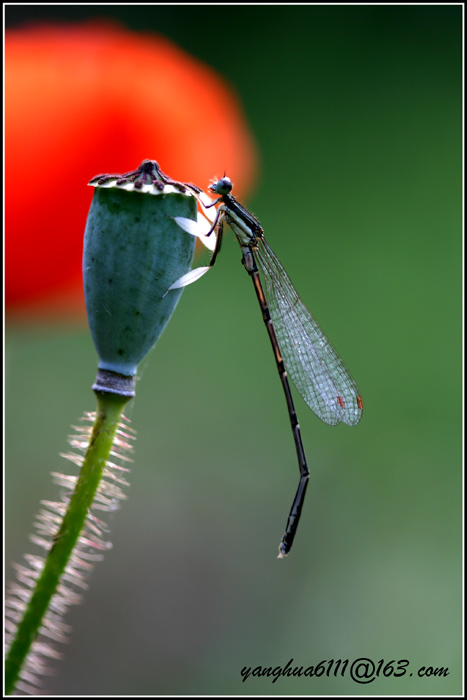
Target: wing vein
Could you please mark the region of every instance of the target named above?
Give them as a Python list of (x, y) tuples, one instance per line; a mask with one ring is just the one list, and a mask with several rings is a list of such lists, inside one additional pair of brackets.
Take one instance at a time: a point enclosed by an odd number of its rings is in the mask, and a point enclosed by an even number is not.
[(284, 268), (264, 238), (259, 238), (254, 252), (264, 283), (264, 292), (279, 345), (286, 369), (296, 387), (306, 402), (321, 420), (330, 425), (334, 425), (342, 421), (350, 425), (357, 425), (362, 415), (360, 395), (356, 384), (342, 361), (312, 315), (302, 302)]

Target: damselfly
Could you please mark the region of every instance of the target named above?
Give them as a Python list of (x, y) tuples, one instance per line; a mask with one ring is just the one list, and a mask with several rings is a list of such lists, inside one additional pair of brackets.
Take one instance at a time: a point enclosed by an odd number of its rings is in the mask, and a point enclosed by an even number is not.
[[(296, 387), (308, 405), (321, 420), (330, 425), (335, 425), (342, 421), (351, 426), (356, 425), (362, 416), (363, 402), (356, 384), (340, 358), (312, 316), (299, 297), (282, 265), (267, 243), (260, 223), (231, 195), (232, 181), (226, 176), (210, 184), (209, 190), (218, 197), (210, 206), (219, 204), (213, 224), (208, 234), (215, 232), (217, 237), (209, 267), (196, 270), (180, 279), (172, 287), (183, 286), (197, 278), (206, 270), (213, 266), (221, 247), (224, 223), (228, 224), (234, 232), (242, 250), (242, 262), (252, 280), (272, 347), (285, 396), (298, 459), (300, 482), (288, 518), (285, 532), (279, 547), (279, 559), (288, 554), (292, 546), (301, 513), (309, 478), (309, 472), (302, 442), (300, 429), (288, 380), (288, 372)], [(264, 292), (260, 279), (259, 270), (264, 280)]]

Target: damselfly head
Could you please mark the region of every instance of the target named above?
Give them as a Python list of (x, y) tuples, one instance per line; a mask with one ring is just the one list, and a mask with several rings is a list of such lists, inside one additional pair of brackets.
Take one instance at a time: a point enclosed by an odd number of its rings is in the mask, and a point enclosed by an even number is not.
[(209, 190), (215, 194), (217, 194), (221, 196), (229, 194), (231, 191), (233, 186), (231, 181), (229, 177), (225, 176), (217, 181), (215, 181), (209, 185)]

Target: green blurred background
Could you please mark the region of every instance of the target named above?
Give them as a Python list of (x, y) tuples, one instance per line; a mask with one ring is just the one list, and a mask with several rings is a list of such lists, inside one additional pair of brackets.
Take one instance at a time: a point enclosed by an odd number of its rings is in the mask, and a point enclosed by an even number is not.
[[(117, 18), (130, 28), (160, 32), (223, 74), (239, 94), (259, 146), (262, 174), (248, 202), (304, 299), (358, 382), (366, 407), (358, 428), (324, 426), (297, 395), (296, 404), (311, 472), (307, 501), (293, 551), (284, 562), (275, 556), (299, 477), (285, 404), (265, 329), (233, 235), (227, 237), (215, 270), (185, 291), (175, 314), (153, 353), (141, 365), (136, 399), (127, 413), (139, 435), (129, 499), (111, 521), (113, 548), (93, 573), (85, 603), (66, 617), (74, 629), (56, 677), (45, 681), (51, 694), (330, 694), (444, 695), (461, 692), (461, 506), (462, 408), (461, 404), (462, 182), (462, 6), (133, 6), (123, 7), (7, 7), (7, 26), (17, 26), (32, 18), (80, 20), (96, 16)], [(7, 580), (13, 575), (9, 564), (33, 549), (27, 539), (40, 499), (56, 498), (49, 471), (73, 471), (57, 454), (67, 449), (68, 426), (96, 405), (90, 387), (95, 376), (96, 358), (88, 330), (6, 327), (6, 474)], [(243, 666), (314, 665), (325, 659), (409, 659), (412, 677), (378, 679), (364, 686), (346, 678), (240, 680)], [(419, 666), (450, 667), (447, 678), (418, 678), (416, 672)]]

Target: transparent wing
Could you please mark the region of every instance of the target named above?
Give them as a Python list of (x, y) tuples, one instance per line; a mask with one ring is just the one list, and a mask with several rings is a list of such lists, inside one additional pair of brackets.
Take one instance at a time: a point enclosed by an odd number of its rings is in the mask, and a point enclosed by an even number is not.
[(282, 265), (265, 240), (258, 238), (254, 254), (263, 277), (265, 294), (276, 335), (287, 372), (305, 401), (321, 420), (327, 424), (334, 425), (342, 421), (351, 426), (358, 424), (362, 414), (362, 400), (356, 384), (337, 353), (299, 297), (291, 281)]

